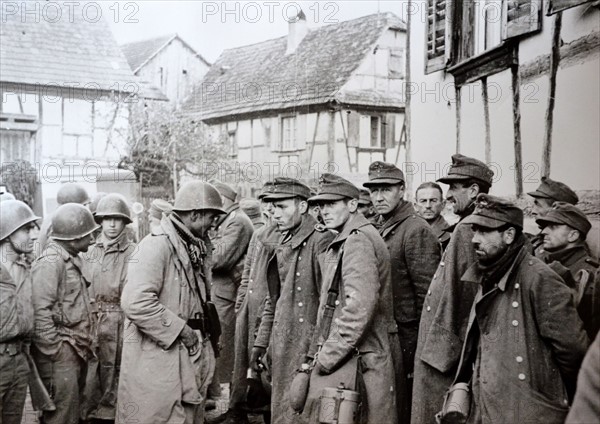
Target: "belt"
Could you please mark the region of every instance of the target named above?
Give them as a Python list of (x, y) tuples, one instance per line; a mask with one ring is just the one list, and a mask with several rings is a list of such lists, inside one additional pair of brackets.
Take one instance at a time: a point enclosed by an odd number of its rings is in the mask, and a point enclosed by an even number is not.
[(122, 312), (122, 310), (119, 303), (113, 302), (109, 302), (99, 301), (95, 303), (98, 310), (98, 311), (105, 312)]
[(0, 343), (0, 354), (7, 354), (10, 356), (14, 356), (24, 351), (25, 344), (22, 341), (18, 340), (20, 341), (16, 341)]

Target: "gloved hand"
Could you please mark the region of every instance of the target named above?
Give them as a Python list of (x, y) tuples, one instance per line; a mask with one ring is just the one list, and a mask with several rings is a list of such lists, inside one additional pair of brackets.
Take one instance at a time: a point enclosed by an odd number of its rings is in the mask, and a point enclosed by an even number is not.
[(262, 372), (263, 368), (259, 366), (260, 362), (260, 361), (266, 353), (266, 349), (262, 347), (253, 347), (251, 353), (250, 365), (254, 371), (258, 372)]

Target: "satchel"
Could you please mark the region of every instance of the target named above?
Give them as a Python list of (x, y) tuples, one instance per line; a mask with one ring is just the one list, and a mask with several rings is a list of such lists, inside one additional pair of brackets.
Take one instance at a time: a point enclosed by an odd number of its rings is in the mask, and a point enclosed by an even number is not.
[(448, 390), (445, 396), (442, 410), (436, 416), (436, 421), (437, 421), (443, 424), (465, 424), (470, 414), (470, 408), (472, 395), (469, 383), (456, 383)]

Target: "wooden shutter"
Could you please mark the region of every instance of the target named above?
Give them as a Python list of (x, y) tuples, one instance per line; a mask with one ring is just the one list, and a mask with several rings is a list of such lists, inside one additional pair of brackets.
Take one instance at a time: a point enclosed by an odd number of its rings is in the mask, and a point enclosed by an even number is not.
[(383, 115), (382, 120), (381, 136), (382, 138), (381, 143), (381, 147), (386, 148), (393, 148), (395, 145), (395, 115), (391, 113)]
[(448, 54), (448, 43), (447, 24), (446, 19), (448, 15), (447, 10), (447, 4), (446, 0), (427, 0), (426, 45), (426, 54), (425, 73), (428, 74), (445, 68)]
[(506, 0), (503, 4), (503, 38), (504, 40), (532, 33), (541, 30), (541, 16), (542, 0)]
[(356, 112), (352, 111), (347, 114), (348, 120), (348, 147), (359, 147), (360, 143), (360, 115)]
[(552, 15), (558, 12), (586, 3), (592, 3), (598, 0), (549, 0), (548, 10), (547, 15)]

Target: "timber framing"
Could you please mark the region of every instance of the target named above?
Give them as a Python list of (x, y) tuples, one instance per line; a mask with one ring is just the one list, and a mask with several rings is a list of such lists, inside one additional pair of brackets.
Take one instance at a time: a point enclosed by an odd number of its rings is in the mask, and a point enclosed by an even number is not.
[[(577, 63), (591, 59), (600, 55), (600, 32), (595, 32), (565, 44), (560, 47), (560, 63), (559, 67), (563, 68), (571, 66)], [(551, 54), (544, 54), (531, 61), (524, 64), (520, 67), (520, 78), (522, 83), (530, 82), (550, 72), (550, 64)]]
[(494, 49), (466, 60), (449, 68), (448, 72), (454, 76), (454, 84), (458, 87), (481, 80), (481, 78), (490, 76), (510, 68), (512, 66), (518, 64), (518, 53), (517, 48), (518, 44), (514, 42), (506, 42), (506, 43)]

